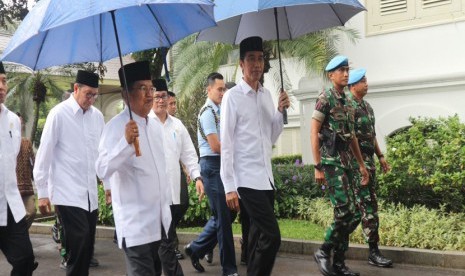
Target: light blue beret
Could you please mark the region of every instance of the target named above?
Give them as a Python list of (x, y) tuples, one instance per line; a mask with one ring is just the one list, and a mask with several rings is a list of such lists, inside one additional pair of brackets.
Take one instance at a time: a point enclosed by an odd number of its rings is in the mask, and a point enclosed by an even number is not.
[(357, 83), (358, 82), (364, 77), (366, 73), (366, 69), (362, 68), (357, 68), (359, 69), (352, 70), (350, 71), (349, 76), (348, 85), (352, 85)]
[(348, 58), (344, 56), (340, 55), (334, 57), (327, 65), (325, 69), (326, 72), (329, 72), (334, 70), (342, 66), (348, 66)]

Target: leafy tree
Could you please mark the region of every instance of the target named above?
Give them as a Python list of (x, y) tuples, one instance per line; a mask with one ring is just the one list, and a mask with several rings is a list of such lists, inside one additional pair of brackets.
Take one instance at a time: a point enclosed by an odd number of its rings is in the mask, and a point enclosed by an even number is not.
[(28, 0), (11, 0), (9, 1), (0, 1), (0, 27), (8, 29), (10, 25), (14, 25), (15, 22), (20, 21), (24, 19), (28, 12), (28, 8), (27, 6)]
[(378, 173), (379, 187), (379, 196), (389, 201), (403, 204), (410, 207), (416, 204), (421, 204), (431, 208), (438, 208), (442, 205), (448, 211), (458, 212), (463, 210), (465, 203), (465, 124), (460, 122), (459, 117), (456, 115), (451, 117), (435, 119), (431, 118), (410, 118), (411, 127), (387, 139), (387, 157), (393, 170), (386, 174)]
[(152, 79), (160, 78), (163, 67), (164, 61), (164, 56), (168, 50), (167, 48), (153, 48), (155, 49), (151, 49), (137, 52), (132, 54), (132, 58), (137, 61), (144, 61), (146, 60), (150, 62), (150, 68)]

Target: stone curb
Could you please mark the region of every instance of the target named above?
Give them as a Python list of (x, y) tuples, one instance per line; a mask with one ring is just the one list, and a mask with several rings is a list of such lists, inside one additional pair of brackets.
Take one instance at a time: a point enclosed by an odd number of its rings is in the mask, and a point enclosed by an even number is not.
[[(399, 263), (426, 266), (432, 266), (456, 269), (465, 269), (465, 252), (459, 251), (441, 251), (395, 247), (379, 246), (384, 256), (393, 260), (394, 264)], [(321, 241), (309, 241), (290, 239), (282, 239), (280, 253), (285, 253), (305, 255), (311, 255), (321, 245)], [(347, 259), (358, 260), (367, 260), (368, 256), (368, 247), (365, 245), (355, 244), (351, 244), (347, 254)], [(40, 223), (33, 223), (29, 231), (32, 234), (37, 234), (50, 235), (52, 225)], [(114, 231), (114, 227), (97, 226), (96, 237), (103, 239), (113, 239)], [(178, 232), (178, 239), (181, 244), (186, 244), (198, 237), (197, 233)], [(240, 236), (234, 235), (235, 248), (240, 248)]]

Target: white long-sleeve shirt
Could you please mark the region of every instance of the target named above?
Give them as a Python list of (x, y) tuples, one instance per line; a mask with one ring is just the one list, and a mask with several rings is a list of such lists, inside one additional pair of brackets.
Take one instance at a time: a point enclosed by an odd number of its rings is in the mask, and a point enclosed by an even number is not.
[(258, 190), (269, 190), (273, 189), (274, 182), (271, 164), (272, 150), (272, 146), (277, 140), (283, 128), (283, 119), (282, 114), (275, 108), (270, 91), (260, 85), (257, 93), (242, 79), (238, 85), (227, 91), (222, 100), (222, 115), (220, 124), (221, 140), (221, 167), (220, 172), (224, 187), (225, 193), (236, 191), (238, 187), (245, 187)]
[(163, 137), (167, 176), (168, 182), (171, 188), (172, 200), (172, 204), (180, 204), (181, 180), (180, 161), (184, 164), (191, 178), (194, 179), (200, 176), (200, 167), (198, 163), (198, 157), (194, 146), (187, 129), (180, 120), (168, 114), (165, 122), (163, 124), (153, 111), (148, 116), (157, 122), (163, 130)]
[(7, 226), (7, 207), (8, 205), (16, 222), (19, 222), (26, 214), (22, 199), (17, 186), (16, 170), (17, 158), (20, 149), (21, 137), (21, 126), (19, 117), (15, 114), (7, 109), (4, 104), (0, 104), (0, 226)]
[(37, 152), (33, 174), (39, 198), (49, 198), (52, 204), (77, 207), (88, 211), (92, 211), (98, 208), (97, 178), (95, 168), (95, 162), (97, 158), (99, 140), (103, 130), (104, 122), (102, 113), (92, 105), (85, 113), (72, 95), (65, 101), (52, 108), (47, 117), (42, 134), (40, 145)]
[(99, 146), (99, 156), (96, 163), (97, 174), (104, 181), (105, 189), (111, 189), (113, 212), (118, 239), (119, 248), (122, 248), (122, 241), (124, 237), (127, 247), (135, 246), (161, 240), (161, 230), (162, 224), (167, 234), (171, 221), (170, 203), (171, 199), (171, 190), (166, 184), (166, 177), (162, 130), (155, 120), (143, 118), (133, 113), (133, 120), (137, 123), (139, 132), (139, 142), (142, 156), (135, 157), (134, 146), (128, 144), (125, 138), (125, 127), (129, 120), (129, 113), (127, 108), (111, 120), (105, 126)]

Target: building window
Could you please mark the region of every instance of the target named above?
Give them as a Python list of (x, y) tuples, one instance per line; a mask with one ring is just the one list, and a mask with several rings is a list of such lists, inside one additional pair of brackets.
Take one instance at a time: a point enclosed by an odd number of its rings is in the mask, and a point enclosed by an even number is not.
[(447, 23), (465, 19), (465, 0), (366, 0), (367, 16), (366, 25), (367, 35), (374, 35), (422, 27)]

